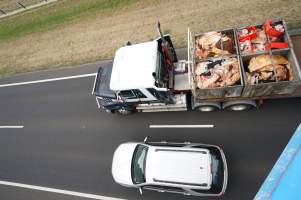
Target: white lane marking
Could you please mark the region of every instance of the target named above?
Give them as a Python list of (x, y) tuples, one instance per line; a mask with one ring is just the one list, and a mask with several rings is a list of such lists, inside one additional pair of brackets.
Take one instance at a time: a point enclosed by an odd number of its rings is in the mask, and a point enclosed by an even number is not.
[(24, 126), (0, 126), (0, 129), (19, 129), (24, 128)]
[(214, 125), (149, 125), (149, 128), (214, 128)]
[(32, 185), (25, 184), (13, 182), (4, 181), (0, 181), (0, 185), (3, 185), (17, 187), (29, 189), (43, 191), (55, 193), (61, 194), (74, 196), (87, 198), (91, 199), (104, 200), (125, 200), (123, 199), (110, 197), (97, 195), (84, 193), (76, 192), (74, 191), (64, 190), (53, 188), (44, 187)]
[(49, 79), (45, 79), (33, 81), (21, 82), (16, 83), (4, 84), (0, 85), (0, 88), (4, 87), (8, 87), (15, 86), (24, 85), (40, 83), (50, 82), (64, 80), (80, 78), (94, 76), (96, 76), (97, 73), (89, 73), (91, 74), (86, 74), (71, 76), (62, 77)]

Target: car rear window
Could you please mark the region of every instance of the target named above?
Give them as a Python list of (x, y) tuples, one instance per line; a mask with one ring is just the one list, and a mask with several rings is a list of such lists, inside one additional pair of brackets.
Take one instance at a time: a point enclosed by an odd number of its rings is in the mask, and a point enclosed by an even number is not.
[(132, 180), (134, 184), (140, 184), (145, 182), (145, 169), (146, 159), (147, 155), (148, 147), (143, 145), (137, 145), (136, 149), (135, 149), (132, 161), (131, 172)]

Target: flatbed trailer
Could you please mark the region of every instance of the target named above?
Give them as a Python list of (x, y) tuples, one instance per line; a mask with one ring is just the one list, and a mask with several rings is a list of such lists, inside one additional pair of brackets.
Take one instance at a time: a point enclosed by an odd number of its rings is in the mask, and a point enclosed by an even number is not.
[[(244, 110), (261, 105), (264, 99), (283, 98), (298, 96), (293, 92), (301, 90), (301, 73), (297, 58), (294, 51), (293, 44), (287, 30), (284, 20), (275, 20), (252, 26), (258, 35), (260, 29), (266, 36), (266, 47), (261, 51), (243, 52), (240, 31), (250, 27), (229, 29), (216, 32), (202, 33), (192, 33), (188, 28), (188, 37), (187, 60), (178, 60), (170, 35), (161, 34), (160, 23), (157, 28), (161, 36), (154, 41), (132, 45), (128, 43), (116, 52), (113, 65), (106, 68), (100, 67), (96, 76), (92, 92), (95, 96), (98, 107), (108, 112), (119, 113), (125, 115), (137, 111), (146, 112), (195, 110), (200, 111), (211, 111), (219, 109), (228, 109), (236, 111)], [(216, 50), (219, 54), (209, 57), (200, 57), (197, 53), (199, 47), (197, 42), (204, 36), (214, 33), (221, 37), (227, 37), (233, 46), (231, 52), (226, 51), (227, 43), (223, 44), (223, 39), (219, 40), (221, 49)], [(204, 83), (214, 76), (215, 68), (225, 70), (222, 62), (231, 63), (227, 65), (228, 71), (235, 80), (229, 83), (223, 76), (228, 76), (224, 70), (216, 83), (221, 85), (212, 86)], [(269, 67), (270, 71), (258, 72), (250, 72), (250, 64), (263, 56), (269, 64), (264, 67)], [(278, 24), (284, 29), (281, 37), (281, 42), (272, 42), (275, 38), (267, 34), (269, 25), (273, 32)], [(257, 73), (268, 74), (271, 80), (265, 79), (260, 83)], [(278, 69), (287, 70), (280, 76)], [(254, 77), (258, 78), (255, 82)], [(206, 66), (201, 68), (198, 66)]]
[[(286, 48), (272, 49), (273, 48), (263, 51), (247, 53), (242, 53), (239, 43), (238, 30), (241, 30), (247, 27), (235, 29), (229, 29), (221, 31), (224, 34), (232, 32), (235, 39), (235, 44), (236, 50), (232, 55), (220, 56), (221, 58), (226, 57), (238, 57), (240, 64), (240, 82), (235, 85), (216, 88), (200, 89), (196, 87), (196, 81), (191, 82), (192, 86), (191, 86), (194, 98), (196, 104), (195, 107), (199, 107), (200, 111), (210, 111), (216, 108), (221, 109), (242, 110), (262, 104), (264, 99), (286, 98), (294, 96), (294, 92), (296, 96), (301, 96), (301, 90), (298, 94), (298, 87), (300, 91), (300, 76), (301, 78), (300, 68), (294, 49), (292, 41), (288, 33), (285, 21), (281, 20), (275, 20), (271, 23), (278, 24), (282, 23), (286, 30), (283, 36), (283, 42), (288, 44)], [(292, 69), (294, 77), (292, 81), (280, 81), (276, 79), (277, 81), (258, 84), (248, 84), (246, 80), (247, 79), (246, 75), (247, 65), (252, 58), (262, 55), (275, 56), (282, 55), (288, 58), (289, 62), (293, 65)], [(205, 34), (199, 33), (194, 34), (188, 31), (188, 63), (191, 63), (190, 66), (192, 77), (195, 77), (194, 72), (198, 62), (204, 62), (206, 59), (201, 60), (197, 58), (194, 53), (196, 49), (194, 39)], [(266, 22), (265, 23), (251, 26), (248, 27), (256, 27), (258, 28), (264, 26)], [(274, 42), (268, 41), (270, 43)]]

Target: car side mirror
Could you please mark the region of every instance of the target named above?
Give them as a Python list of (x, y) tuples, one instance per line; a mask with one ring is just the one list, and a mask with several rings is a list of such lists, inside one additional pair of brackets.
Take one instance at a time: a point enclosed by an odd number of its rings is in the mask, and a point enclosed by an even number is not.
[(145, 137), (143, 142), (146, 144), (147, 144), (149, 136), (147, 136)]
[(139, 191), (140, 195), (143, 195), (143, 192), (142, 187), (139, 187)]

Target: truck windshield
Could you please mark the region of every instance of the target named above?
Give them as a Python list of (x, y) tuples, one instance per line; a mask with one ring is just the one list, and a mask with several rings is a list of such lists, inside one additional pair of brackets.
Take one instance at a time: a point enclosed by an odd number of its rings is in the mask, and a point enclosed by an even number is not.
[(147, 155), (148, 147), (143, 145), (137, 145), (136, 149), (135, 149), (132, 161), (131, 172), (132, 180), (134, 184), (140, 184), (145, 182), (145, 167), (146, 159)]

